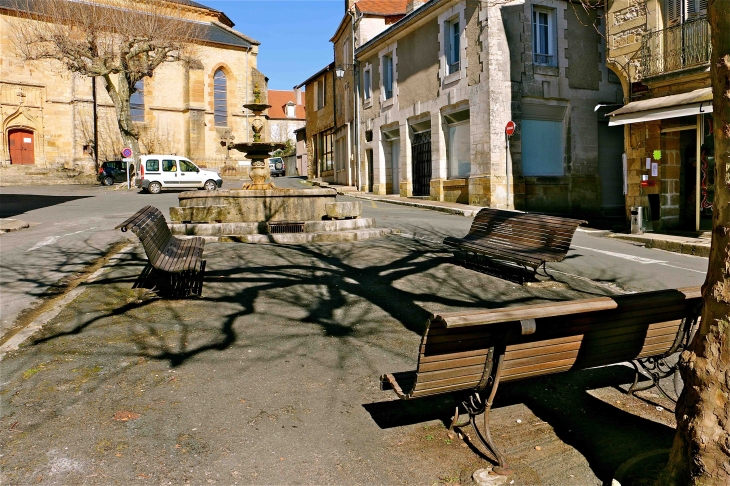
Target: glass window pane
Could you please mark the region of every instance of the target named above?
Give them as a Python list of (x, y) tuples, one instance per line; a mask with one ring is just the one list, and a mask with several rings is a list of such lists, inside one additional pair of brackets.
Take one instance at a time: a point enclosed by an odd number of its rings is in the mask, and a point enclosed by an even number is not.
[(198, 172), (198, 168), (189, 161), (182, 159), (184, 160), (180, 160), (180, 170), (183, 172)]
[(131, 117), (133, 122), (145, 122), (144, 109), (144, 80), (140, 80), (135, 83), (135, 91), (130, 97), (130, 107)]
[(462, 178), (469, 177), (471, 171), (470, 148), (470, 123), (464, 123), (457, 125), (450, 125), (448, 129), (448, 146), (449, 178)]
[(522, 167), (524, 176), (563, 176), (563, 123), (559, 121), (531, 120), (523, 120), (521, 128), (522, 139), (521, 143), (522, 149)]
[(163, 171), (168, 172), (176, 172), (177, 170), (177, 165), (175, 160), (163, 160), (162, 163)]
[(227, 82), (225, 73), (220, 69), (215, 72), (214, 79), (214, 120), (215, 126), (228, 126), (227, 103)]
[(159, 160), (152, 159), (146, 161), (146, 170), (149, 171), (154, 172), (159, 171)]

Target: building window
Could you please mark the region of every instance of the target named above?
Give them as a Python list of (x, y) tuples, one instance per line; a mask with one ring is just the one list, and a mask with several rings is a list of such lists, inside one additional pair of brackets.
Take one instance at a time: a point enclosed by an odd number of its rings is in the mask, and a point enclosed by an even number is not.
[(131, 94), (130, 99), (130, 106), (131, 118), (133, 122), (145, 122), (144, 89), (144, 80), (138, 80), (134, 86), (134, 93)]
[(363, 99), (367, 102), (371, 101), (372, 95), (372, 86), (371, 71), (371, 67), (369, 66), (364, 69), (363, 74)]
[(446, 22), (445, 29), (447, 36), (446, 48), (448, 69), (447, 70), (447, 74), (452, 74), (460, 70), (460, 40), (459, 17), (457, 16), (456, 18)]
[(227, 94), (227, 81), (225, 73), (219, 68), (214, 75), (214, 118), (215, 126), (228, 126)]
[(448, 175), (449, 179), (467, 178), (471, 175), (470, 124), (470, 110), (464, 110), (457, 112), (443, 115), (447, 126), (447, 153)]
[(563, 176), (563, 169), (564, 138), (562, 121), (544, 120), (523, 119), (521, 124), (522, 150), (522, 167), (524, 176)]
[(315, 93), (316, 101), (315, 105), (317, 110), (324, 108), (326, 101), (326, 78), (322, 78), (317, 81), (316, 89)]
[(557, 57), (555, 54), (555, 9), (551, 9), (540, 7), (533, 7), (533, 44), (534, 60), (535, 64), (553, 66), (557, 66)]
[(321, 172), (329, 171), (333, 170), (333, 134), (332, 130), (327, 132), (323, 132), (317, 135), (316, 158), (319, 164)]
[(393, 98), (393, 57), (391, 53), (382, 57), (383, 86), (384, 99), (387, 100)]
[(286, 106), (286, 111), (287, 117), (291, 118), (295, 118), (296, 116), (296, 106), (292, 103), (288, 103)]

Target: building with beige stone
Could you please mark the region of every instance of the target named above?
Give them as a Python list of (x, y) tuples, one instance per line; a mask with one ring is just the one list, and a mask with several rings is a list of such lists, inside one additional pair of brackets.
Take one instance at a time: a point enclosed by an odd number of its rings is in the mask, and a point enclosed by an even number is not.
[(695, 230), (711, 228), (712, 206), (714, 191), (714, 155), (712, 91), (710, 73), (711, 42), (706, 0), (618, 0), (606, 3), (607, 64), (621, 79), (625, 104), (609, 113), (610, 124), (624, 129), (627, 178), (626, 207), (641, 208), (645, 228), (656, 230), (682, 229)]
[[(362, 188), (380, 194), (398, 194), (491, 207), (576, 215), (621, 215), (624, 211), (622, 164), (623, 132), (608, 127), (605, 105), (622, 102), (621, 81), (606, 68), (603, 16), (601, 10), (578, 11), (562, 0), (500, 2), (451, 0), (432, 0), (425, 3), (409, 1), (405, 16), (356, 48), (356, 57), (360, 78), (360, 139)], [(518, 129), (508, 142), (504, 129), (511, 119)]]
[[(237, 142), (249, 140), (252, 114), (243, 109), (243, 104), (253, 102), (253, 92), (256, 86), (263, 92), (262, 101), (266, 99), (266, 78), (256, 69), (259, 42), (233, 29), (233, 24), (224, 13), (191, 0), (165, 0), (174, 5), (181, 21), (194, 23), (199, 26), (192, 41), (193, 63), (164, 63), (156, 69), (153, 76), (144, 78), (131, 100), (133, 120), (141, 132), (140, 142), (142, 153), (167, 153), (184, 155), (202, 166), (221, 167), (230, 160), (243, 159), (243, 154), (228, 149), (224, 140), (232, 134)], [(68, 71), (56, 60), (23, 62), (7, 34), (0, 37), (0, 158), (0, 165), (23, 165), (39, 167), (93, 167), (93, 130), (92, 79)], [(121, 158), (122, 144), (112, 102), (99, 80), (97, 84), (99, 161)], [(0, 0), (0, 32), (10, 32), (18, 22), (32, 22), (16, 16), (17, 1)], [(135, 0), (128, 2), (128, 9), (134, 9)]]

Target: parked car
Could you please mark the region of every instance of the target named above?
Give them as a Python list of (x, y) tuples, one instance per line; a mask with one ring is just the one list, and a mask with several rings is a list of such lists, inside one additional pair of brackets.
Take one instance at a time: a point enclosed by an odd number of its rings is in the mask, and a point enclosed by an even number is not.
[(201, 169), (185, 157), (169, 155), (146, 155), (140, 157), (140, 170), (136, 182), (136, 186), (147, 192), (158, 194), (162, 189), (177, 188), (196, 188), (211, 191), (221, 187), (223, 181), (219, 174), (215, 172)]
[(272, 177), (279, 176), (286, 176), (286, 169), (284, 161), (281, 157), (273, 157), (268, 159), (269, 161), (270, 174)]
[[(102, 163), (99, 169), (97, 176), (98, 181), (103, 185), (110, 186), (116, 183), (127, 181), (127, 162), (119, 160), (107, 161)], [(130, 164), (130, 180), (134, 172), (134, 164)]]

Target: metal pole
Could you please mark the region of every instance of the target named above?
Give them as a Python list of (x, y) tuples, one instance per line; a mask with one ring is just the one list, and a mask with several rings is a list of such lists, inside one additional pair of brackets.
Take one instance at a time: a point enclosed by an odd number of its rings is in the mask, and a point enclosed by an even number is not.
[(701, 157), (702, 125), (702, 115), (697, 114), (696, 143), (696, 205), (695, 209), (696, 223), (696, 231), (700, 231), (700, 222), (701, 200)]
[(97, 99), (96, 78), (94, 75), (92, 78), (92, 88), (93, 110), (93, 122), (94, 144), (94, 152), (95, 170), (99, 171), (98, 170), (99, 166), (98, 155), (98, 126), (97, 103)]
[(510, 186), (509, 175), (510, 169), (509, 171), (510, 163), (509, 165), (510, 153), (510, 145), (509, 141), (510, 137), (505, 131), (506, 141), (506, 193), (507, 197), (506, 202), (506, 208), (510, 210)]

